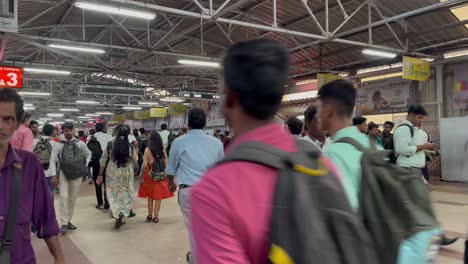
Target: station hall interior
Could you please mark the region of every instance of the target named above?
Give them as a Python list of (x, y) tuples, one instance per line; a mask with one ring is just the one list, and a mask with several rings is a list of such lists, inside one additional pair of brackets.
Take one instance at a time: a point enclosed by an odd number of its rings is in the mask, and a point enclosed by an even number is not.
[[(426, 110), (421, 128), (435, 148), (426, 165), (428, 194), (444, 236), (459, 239), (450, 245), (441, 246), (434, 264), (468, 264), (465, 242), (468, 238), (468, 106), (468, 0), (33, 0), (0, 0), (0, 89), (15, 90), (21, 97), (30, 121), (34, 120), (34, 136), (39, 142), (45, 126), (52, 125), (57, 131), (57, 142), (69, 123), (75, 138), (88, 140), (97, 132), (103, 132), (112, 138), (125, 126), (128, 136), (136, 138), (131, 151), (137, 151), (142, 141), (159, 132), (170, 162), (168, 145), (190, 132), (189, 115), (193, 109), (201, 109), (207, 117), (203, 132), (226, 146), (236, 140), (236, 131), (230, 125), (224, 111), (227, 86), (223, 74), (223, 65), (227, 50), (238, 42), (265, 39), (279, 43), (289, 54), (289, 70), (280, 106), (274, 117), (275, 122), (288, 131), (288, 121), (295, 117), (301, 121), (301, 135), (306, 136), (306, 112), (310, 107), (320, 105), (320, 88), (337, 80), (345, 80), (357, 88), (353, 116), (364, 117), (368, 134), (375, 123), (380, 136), (387, 124), (392, 124), (393, 135), (406, 122), (410, 105), (420, 105)], [(177, 191), (163, 198), (158, 216), (149, 216), (146, 195), (142, 195), (143, 172), (137, 171), (130, 183), (131, 216), (115, 228), (119, 219), (103, 202), (96, 204), (98, 166), (94, 180), (92, 170), (87, 170), (76, 190), (72, 227), (57, 237), (68, 264), (145, 263), (174, 264), (187, 262), (191, 246), (185, 213), (180, 201), (181, 184)], [(31, 229), (31, 242), (37, 264), (55, 263), (48, 245)], [(52, 190), (53, 204), (59, 227), (72, 223), (61, 219), (61, 197), (59, 183)], [(138, 155), (141, 160), (146, 153), (144, 147)], [(1, 216), (0, 229), (5, 227)], [(4, 213), (0, 202), (0, 216)]]

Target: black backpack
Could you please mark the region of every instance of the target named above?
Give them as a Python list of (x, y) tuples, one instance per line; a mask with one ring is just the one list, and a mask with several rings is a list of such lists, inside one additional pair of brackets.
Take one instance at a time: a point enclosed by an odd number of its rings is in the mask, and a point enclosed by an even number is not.
[(358, 217), (353, 211), (346, 197), (343, 189), (337, 177), (330, 172), (321, 155), (319, 150), (306, 141), (297, 140), (298, 152), (294, 153), (288, 153), (266, 144), (255, 142), (242, 143), (229, 153), (225, 157), (220, 163), (239, 161), (245, 161), (264, 165), (278, 170), (272, 210), (271, 230), (269, 260), (275, 264), (308, 264), (314, 262), (325, 264), (373, 264), (380, 263), (377, 259), (371, 239)]
[(103, 153), (101, 146), (99, 142), (95, 137), (91, 137), (87, 144), (88, 149), (91, 151), (92, 155), (90, 163), (94, 165), (99, 163)]
[[(391, 142), (393, 145), (391, 148), (392, 152), (390, 153), (389, 158), (391, 162), (396, 164), (399, 156), (395, 151), (395, 143), (393, 138), (391, 141)], [(414, 127), (406, 123), (403, 123), (397, 127), (397, 129), (401, 127), (408, 127), (410, 131), (411, 136), (413, 139), (414, 135)]]

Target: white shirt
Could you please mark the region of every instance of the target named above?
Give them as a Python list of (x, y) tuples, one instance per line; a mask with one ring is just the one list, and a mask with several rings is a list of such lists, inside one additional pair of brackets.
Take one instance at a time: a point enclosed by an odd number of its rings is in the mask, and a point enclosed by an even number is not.
[(159, 133), (162, 139), (163, 145), (165, 149), (167, 148), (168, 144), (168, 137), (170, 133), (168, 130), (162, 130), (164, 131), (160, 131)]
[(302, 139), (316, 146), (317, 148), (322, 150), (322, 152), (326, 151), (326, 149), (334, 142), (328, 137), (326, 137), (325, 142), (323, 145), (324, 146), (321, 146), (321, 142), (318, 140), (314, 138), (312, 138), (308, 135), (307, 135), (302, 138)]
[(417, 146), (422, 145), (428, 142), (428, 134), (423, 130), (418, 128), (408, 121), (403, 122), (413, 127), (414, 132), (414, 136), (412, 138), (411, 135), (410, 128), (406, 126), (402, 126), (396, 129), (394, 134), (394, 138), (395, 152), (399, 155), (398, 157), (397, 164), (402, 167), (420, 168), (424, 168), (426, 165), (426, 156), (424, 151), (417, 152)]
[[(51, 174), (51, 176), (56, 176), (57, 174), (57, 163), (59, 162), (60, 158), (60, 154), (62, 153), (64, 144), (59, 142), (60, 143), (56, 143), (57, 145), (56, 152), (52, 155), (50, 163), (49, 170)], [(77, 141), (77, 145), (81, 150), (85, 156), (86, 158), (86, 167), (89, 162), (90, 162), (92, 154), (85, 143), (84, 142), (77, 139), (71, 139)]]
[[(56, 156), (57, 154), (58, 144), (60, 144), (56, 142), (49, 137), (47, 136), (42, 136), (39, 138), (34, 139), (33, 144), (33, 151), (40, 139), (49, 139), (49, 143), (51, 144), (52, 148), (51, 159), (49, 163), (53, 162), (52, 161), (52, 157)], [(45, 176), (48, 177), (55, 176), (51, 171), (51, 165), (50, 163), (48, 170), (44, 170)]]
[[(112, 136), (109, 134), (101, 132), (96, 132), (94, 136), (100, 144), (101, 145), (101, 149), (103, 152), (107, 149), (108, 141), (109, 143), (112, 139)], [(88, 142), (90, 141), (90, 137), (92, 136), (88, 136), (87, 141)]]

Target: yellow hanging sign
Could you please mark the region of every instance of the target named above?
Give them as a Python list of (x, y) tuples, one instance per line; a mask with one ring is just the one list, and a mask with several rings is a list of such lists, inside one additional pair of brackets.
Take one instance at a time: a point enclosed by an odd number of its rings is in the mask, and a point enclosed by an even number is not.
[(128, 113), (123, 114), (124, 120), (133, 120), (134, 118), (134, 113), (132, 112)]
[(182, 104), (173, 104), (169, 106), (169, 114), (174, 115), (178, 115), (187, 113), (188, 107)]
[(162, 118), (167, 116), (168, 114), (167, 109), (163, 108), (150, 108), (150, 117)]
[(323, 85), (324, 85), (335, 80), (340, 79), (341, 79), (339, 75), (324, 73), (317, 73), (317, 86), (319, 90)]
[(429, 79), (430, 75), (430, 62), (425, 61), (420, 59), (404, 56), (403, 59), (403, 79), (413, 80), (420, 81), (426, 81)]
[(119, 123), (119, 122), (123, 122), (125, 120), (122, 114), (121, 116), (120, 114), (118, 115), (114, 115), (112, 118), (112, 122)]
[(138, 120), (140, 120), (149, 119), (150, 117), (150, 111), (136, 111), (134, 114), (134, 118)]

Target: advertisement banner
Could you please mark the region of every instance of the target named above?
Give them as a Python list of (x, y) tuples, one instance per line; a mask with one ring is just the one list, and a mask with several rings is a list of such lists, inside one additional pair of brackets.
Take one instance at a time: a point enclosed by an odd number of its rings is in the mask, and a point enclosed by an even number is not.
[(467, 85), (468, 79), (468, 64), (459, 64), (454, 67), (454, 76), (453, 99), (453, 107), (456, 109), (464, 109), (468, 108), (468, 89)]
[(135, 111), (134, 114), (134, 118), (138, 120), (149, 119), (150, 117), (150, 111)]
[(5, 88), (22, 88), (23, 84), (23, 70), (22, 68), (12, 67), (0, 66), (0, 87)]
[(206, 127), (219, 127), (224, 126), (226, 125), (226, 121), (222, 113), (221, 108), (219, 104), (212, 104), (209, 112), (207, 112), (207, 122)]
[(18, 0), (0, 0), (0, 32), (7, 32), (18, 33)]
[(319, 88), (328, 83), (335, 80), (340, 79), (341, 79), (340, 76), (339, 76), (335, 74), (321, 73), (317, 73), (317, 87)]
[(169, 114), (174, 115), (179, 115), (187, 113), (188, 107), (182, 104), (173, 104), (169, 106), (169, 111), (168, 109)]
[(420, 81), (426, 81), (429, 79), (430, 75), (430, 62), (429, 62), (419, 59), (406, 56), (403, 56), (403, 79), (413, 80)]
[(391, 78), (383, 79), (367, 82), (358, 83), (356, 86), (358, 92), (358, 96), (356, 106), (356, 115), (369, 115), (382, 114), (406, 112), (409, 105), (414, 101), (414, 97), (412, 94), (411, 81), (401, 79), (401, 77)]
[(182, 128), (186, 127), (186, 118), (185, 114), (181, 114), (183, 115), (171, 115), (170, 117), (169, 128), (174, 129)]
[(134, 118), (134, 114), (132, 111), (131, 113), (127, 113), (123, 114), (124, 120), (133, 120)]
[(162, 118), (167, 116), (168, 114), (168, 113), (167, 109), (163, 108), (150, 108), (150, 117)]

